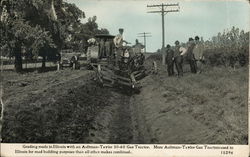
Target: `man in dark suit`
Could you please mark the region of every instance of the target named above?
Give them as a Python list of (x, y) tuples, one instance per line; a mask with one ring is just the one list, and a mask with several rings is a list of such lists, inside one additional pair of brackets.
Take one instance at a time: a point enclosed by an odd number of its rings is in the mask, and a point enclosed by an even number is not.
[(174, 55), (174, 51), (172, 50), (170, 45), (168, 44), (166, 48), (166, 60), (167, 64), (168, 76), (173, 76), (174, 74), (174, 60), (173, 59)]
[(188, 46), (187, 51), (187, 60), (190, 65), (191, 72), (193, 73), (197, 73), (197, 69), (196, 60), (194, 55), (193, 50), (195, 46), (195, 42), (194, 42), (193, 38), (189, 38)]
[(180, 44), (178, 40), (175, 42), (175, 46), (173, 59), (178, 73), (178, 77), (179, 77), (183, 76), (183, 72), (182, 63), (183, 62), (180, 50), (180, 45), (178, 44)]

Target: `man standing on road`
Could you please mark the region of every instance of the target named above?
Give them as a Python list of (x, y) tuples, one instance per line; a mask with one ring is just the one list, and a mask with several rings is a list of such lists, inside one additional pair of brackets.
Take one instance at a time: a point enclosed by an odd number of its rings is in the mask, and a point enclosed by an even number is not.
[(195, 46), (193, 51), (196, 62), (197, 68), (198, 73), (201, 73), (202, 71), (202, 67), (204, 63), (204, 54), (203, 56), (204, 51), (203, 44), (199, 41), (199, 37), (197, 35), (195, 38)]
[(167, 66), (168, 76), (173, 76), (174, 74), (174, 60), (173, 59), (174, 55), (174, 51), (172, 50), (170, 45), (168, 44), (166, 48), (166, 60)]
[(178, 39), (175, 43), (175, 47), (174, 52), (173, 60), (175, 64), (176, 70), (177, 68), (178, 76), (179, 77), (183, 76), (182, 59), (182, 55), (181, 57), (180, 53), (181, 55), (179, 42)]
[(195, 46), (195, 42), (194, 42), (193, 38), (189, 38), (188, 44), (187, 55), (187, 60), (190, 66), (191, 72), (193, 73), (197, 73), (197, 68), (196, 61), (195, 57), (193, 53), (193, 50)]

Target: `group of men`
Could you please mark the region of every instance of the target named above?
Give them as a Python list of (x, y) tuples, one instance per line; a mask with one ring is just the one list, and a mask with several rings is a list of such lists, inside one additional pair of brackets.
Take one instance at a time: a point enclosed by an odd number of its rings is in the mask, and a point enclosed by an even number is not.
[(179, 77), (183, 76), (183, 65), (184, 61), (188, 62), (188, 63), (190, 66), (190, 71), (193, 73), (201, 73), (202, 69), (202, 65), (204, 64), (204, 60), (203, 51), (204, 49), (200, 41), (198, 36), (196, 36), (195, 39), (191, 38), (189, 38), (189, 40), (186, 45), (185, 47), (184, 44), (181, 47), (179, 40), (175, 41), (175, 45), (176, 46), (172, 47), (168, 44), (166, 47), (165, 51), (166, 55), (166, 59), (168, 75), (171, 76), (175, 75), (174, 74), (174, 65), (176, 69), (178, 76)]

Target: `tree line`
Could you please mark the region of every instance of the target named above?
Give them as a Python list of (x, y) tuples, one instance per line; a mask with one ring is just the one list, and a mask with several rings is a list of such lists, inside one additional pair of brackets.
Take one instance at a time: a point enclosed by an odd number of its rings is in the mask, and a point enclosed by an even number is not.
[(42, 56), (42, 67), (44, 68), (47, 60), (56, 61), (60, 56), (60, 51), (63, 49), (73, 49), (77, 51), (82, 51), (86, 48), (88, 39), (96, 34), (103, 33), (107, 34), (109, 33), (107, 29), (99, 29), (96, 21), (98, 17), (89, 17), (86, 23), (81, 23), (81, 19), (86, 18), (85, 13), (74, 4), (63, 2), (63, 0), (0, 0), (0, 16), (1, 14), (0, 31), (1, 36), (0, 47), (2, 52), (2, 56), (13, 57), (15, 58), (15, 67), (16, 71), (22, 71), (22, 66), (23, 58), (36, 60), (38, 56)]
[(238, 62), (240, 66), (243, 66), (248, 65), (249, 52), (249, 32), (245, 32), (245, 31), (235, 27), (230, 28), (232, 29), (224, 30), (221, 34), (221, 32), (211, 38), (212, 39), (204, 42), (203, 40), (203, 42), (205, 47), (205, 51), (204, 54), (207, 61), (209, 65), (216, 66), (221, 65), (234, 67)]
[[(211, 39), (204, 41), (202, 37), (201, 38), (200, 42), (204, 47), (204, 55), (206, 63), (207, 64), (213, 66), (228, 66), (235, 67), (236, 64), (240, 65), (238, 66), (243, 66), (248, 65), (249, 57), (249, 32), (245, 32), (244, 30), (240, 30), (240, 29), (233, 26), (231, 29), (224, 30), (223, 32), (220, 32), (216, 35), (211, 38)], [(182, 46), (187, 47), (187, 43), (181, 43)], [(157, 49), (157, 53), (161, 53), (161, 49)], [(158, 59), (161, 60), (161, 58)]]

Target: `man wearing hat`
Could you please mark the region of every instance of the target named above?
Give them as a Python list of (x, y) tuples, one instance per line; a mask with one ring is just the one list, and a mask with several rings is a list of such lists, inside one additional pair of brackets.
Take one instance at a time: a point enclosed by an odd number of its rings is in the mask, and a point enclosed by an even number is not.
[(113, 41), (114, 41), (115, 47), (118, 48), (122, 47), (123, 41), (123, 35), (124, 29), (120, 28), (119, 30), (119, 34), (117, 34)]
[(175, 42), (175, 47), (174, 51), (173, 60), (175, 64), (176, 70), (177, 68), (178, 76), (178, 77), (183, 76), (182, 60), (182, 58), (180, 50), (180, 45), (178, 44), (180, 44), (178, 40), (176, 41)]
[(195, 48), (195, 43), (193, 39), (194, 38), (189, 38), (188, 44), (187, 55), (187, 60), (190, 65), (190, 68), (192, 73), (196, 73), (197, 71), (196, 59), (195, 58), (193, 52), (194, 46)]
[(166, 48), (166, 60), (167, 66), (168, 76), (173, 76), (174, 74), (174, 62), (173, 58), (174, 54), (174, 50), (172, 50), (170, 45), (168, 44)]
[(204, 56), (203, 54), (204, 48), (202, 44), (199, 40), (200, 39), (197, 35), (195, 38), (195, 46), (193, 50), (193, 53), (196, 61), (197, 69), (198, 72), (201, 73), (203, 64), (204, 64)]
[(116, 62), (116, 65), (118, 65), (118, 61), (120, 61), (122, 53), (123, 53), (122, 46), (123, 46), (123, 42), (127, 42), (123, 40), (123, 35), (124, 29), (120, 28), (119, 30), (119, 34), (117, 35), (116, 36), (113, 40), (115, 47)]
[(142, 49), (146, 47), (145, 46), (141, 44), (138, 40), (137, 38), (135, 41), (135, 45), (132, 46), (134, 50), (135, 54), (141, 54), (142, 53)]

